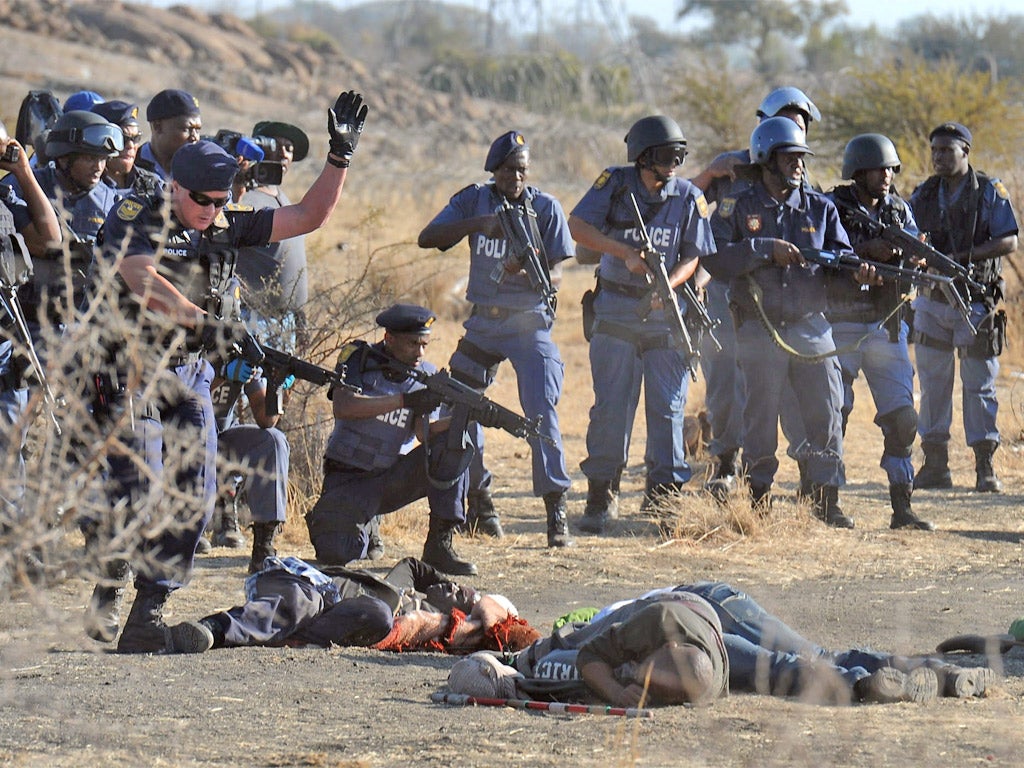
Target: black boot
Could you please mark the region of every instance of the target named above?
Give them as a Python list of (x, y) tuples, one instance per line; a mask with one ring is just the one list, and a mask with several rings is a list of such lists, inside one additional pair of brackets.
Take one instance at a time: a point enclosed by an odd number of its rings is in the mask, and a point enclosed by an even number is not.
[(490, 491), (486, 489), (470, 489), (467, 494), (467, 526), (470, 532), (484, 534), (498, 539), (503, 538), (504, 534)]
[(725, 504), (730, 494), (736, 487), (737, 465), (738, 450), (730, 450), (718, 456), (718, 461), (715, 473), (711, 479), (705, 484), (704, 488), (719, 504)]
[(662, 535), (670, 537), (675, 533), (677, 527), (673, 524), (676, 517), (671, 502), (673, 498), (678, 496), (682, 491), (683, 483), (649, 483), (645, 491), (645, 497), (641, 509), (654, 517)]
[(911, 508), (911, 498), (913, 487), (911, 483), (895, 483), (889, 485), (890, 498), (893, 511), (890, 524), (891, 529), (907, 528), (911, 529), (932, 531), (936, 528), (933, 523), (923, 520), (915, 515)]
[(138, 591), (124, 628), (118, 641), (117, 649), (119, 653), (200, 653), (210, 649), (213, 644), (213, 636), (208, 628), (197, 622), (186, 622), (168, 627), (163, 620), (163, 608), (170, 593), (162, 589), (146, 589)]
[(214, 532), (211, 539), (212, 546), (233, 549), (243, 549), (247, 544), (239, 525), (238, 508), (238, 493), (242, 480), (241, 476), (237, 476), (232, 487), (222, 495), (218, 495), (214, 516)]
[(588, 480), (588, 493), (583, 517), (577, 525), (579, 530), (586, 533), (601, 534), (609, 517), (610, 507), (617, 502), (612, 491), (612, 481)]
[(383, 558), (385, 551), (385, 546), (380, 531), (380, 517), (379, 515), (372, 518), (369, 527), (369, 537), (366, 556), (366, 559), (373, 561), (379, 560)]
[(619, 513), (619, 500), (621, 489), (621, 480), (625, 467), (624, 465), (619, 467), (612, 480), (610, 485), (611, 499), (608, 509), (607, 519), (612, 520), (618, 519)]
[(985, 440), (973, 446), (976, 460), (976, 492), (1002, 493), (1002, 483), (996, 475), (993, 464), (993, 456), (998, 446), (996, 441)]
[(104, 566), (104, 579), (94, 588), (85, 616), (85, 631), (89, 637), (100, 642), (109, 643), (114, 641), (120, 628), (120, 611), (130, 570), (128, 562), (122, 559), (110, 559)]
[(838, 486), (832, 485), (826, 485), (822, 486), (812, 485), (811, 490), (815, 517), (832, 527), (848, 529), (855, 528), (853, 519), (845, 515), (839, 505), (838, 494)]
[(953, 487), (950, 471), (948, 465), (948, 445), (944, 443), (931, 443), (923, 442), (922, 447), (925, 457), (925, 462), (916, 475), (913, 485), (914, 489), (948, 489)]
[(567, 491), (555, 491), (544, 494), (543, 499), (546, 508), (547, 526), (547, 537), (548, 547), (559, 548), (574, 546), (574, 542), (570, 537), (567, 517), (566, 500)]
[(261, 570), (265, 559), (269, 557), (275, 557), (277, 553), (274, 544), (274, 538), (279, 529), (280, 522), (271, 522), (267, 523), (253, 523), (253, 545), (251, 558), (248, 568), (249, 573), (255, 573)]
[(766, 517), (771, 513), (773, 504), (771, 490), (771, 485), (751, 483), (749, 488), (751, 507), (756, 514), (762, 517)]
[(808, 474), (807, 460), (799, 459), (797, 461), (799, 476), (799, 483), (797, 493), (797, 500), (813, 500), (813, 496), (814, 490)]
[(454, 521), (441, 520), (431, 517), (429, 525), (428, 536), (425, 542), (422, 557), (423, 561), (446, 574), (458, 576), (471, 576), (478, 574), (477, 567), (472, 562), (460, 559), (454, 550), (452, 543), (453, 533), (457, 525)]

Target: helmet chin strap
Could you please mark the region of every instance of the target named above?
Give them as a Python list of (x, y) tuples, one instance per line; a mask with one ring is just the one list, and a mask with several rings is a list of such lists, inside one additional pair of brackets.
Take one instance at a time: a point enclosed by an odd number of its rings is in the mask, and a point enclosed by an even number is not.
[(791, 176), (784, 175), (779, 169), (777, 155), (773, 153), (770, 164), (768, 168), (769, 173), (779, 181), (782, 186), (792, 190), (798, 189), (801, 185), (801, 180), (792, 178)]
[(645, 160), (638, 160), (637, 165), (639, 168), (649, 170), (654, 176), (656, 181), (662, 184), (666, 184), (671, 179), (671, 175), (667, 175), (658, 170), (657, 166), (650, 162)]

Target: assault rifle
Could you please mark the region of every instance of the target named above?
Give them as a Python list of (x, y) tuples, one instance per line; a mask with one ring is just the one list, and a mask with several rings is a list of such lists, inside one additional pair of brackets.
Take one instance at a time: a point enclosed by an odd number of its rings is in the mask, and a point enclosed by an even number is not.
[(900, 251), (904, 256), (916, 261), (922, 261), (930, 268), (945, 276), (964, 281), (971, 290), (982, 293), (985, 287), (973, 280), (970, 266), (961, 264), (937, 250), (909, 232), (894, 224), (884, 224), (871, 218), (861, 210), (837, 198), (836, 204), (850, 214), (874, 236), (882, 239)]
[(479, 392), (454, 378), (443, 368), (432, 375), (375, 350), (374, 355), (383, 368), (416, 380), (437, 396), (440, 401), (450, 406), (452, 410), (452, 425), (449, 432), (453, 435), (461, 435), (471, 421), (475, 421), (482, 426), (501, 429), (516, 437), (526, 439), (535, 438), (554, 445), (554, 440), (540, 431), (541, 417), (529, 419), (489, 399)]
[(45, 405), (58, 437), (63, 433), (56, 414), (57, 410), (66, 406), (66, 402), (52, 390), (37, 352), (18, 294), (19, 287), (31, 279), (33, 272), (33, 264), (24, 240), (19, 233), (0, 237), (0, 308), (4, 312), (0, 319), (0, 325), (4, 328), (14, 327), (18, 340), (22, 345), (30, 367), (41, 388)]
[[(659, 297), (664, 307), (674, 340), (681, 349), (688, 361), (691, 376), (696, 382), (696, 362), (699, 356), (699, 348), (693, 341), (684, 321), (676, 292), (672, 287), (663, 255), (657, 251), (651, 239), (634, 193), (630, 192), (629, 197), (635, 225), (643, 246), (641, 255), (650, 273), (648, 278), (652, 286), (652, 293)], [(707, 333), (717, 350), (721, 351), (722, 347), (713, 334), (713, 329), (717, 326), (717, 322), (713, 320), (689, 283), (683, 283), (682, 290), (695, 319), (695, 325), (701, 333)], [(645, 314), (650, 313), (650, 297), (645, 310)]]
[[(557, 302), (556, 291), (552, 285), (548, 265), (544, 256), (542, 243), (533, 244), (519, 207), (505, 199), (495, 212), (501, 226), (508, 248), (505, 258), (495, 267), (490, 279), (499, 284), (510, 271), (507, 267), (517, 267), (524, 270), (533, 289), (540, 292), (549, 311), (554, 315)], [(530, 206), (525, 206), (525, 215), (536, 218), (536, 213)]]
[(829, 251), (803, 247), (800, 251), (806, 261), (829, 267), (855, 272), (865, 265), (873, 267), (878, 274), (890, 276), (919, 287), (926, 287), (939, 290), (951, 306), (956, 308), (976, 336), (977, 330), (971, 322), (970, 308), (957, 289), (954, 277), (863, 259), (852, 251)]
[(262, 349), (264, 356), (262, 364), (267, 383), (266, 406), (266, 416), (274, 416), (282, 414), (283, 400), (282, 384), (290, 376), (320, 386), (328, 385), (339, 386), (358, 392), (358, 388), (345, 383), (341, 372), (324, 368), (287, 353), (264, 345)]

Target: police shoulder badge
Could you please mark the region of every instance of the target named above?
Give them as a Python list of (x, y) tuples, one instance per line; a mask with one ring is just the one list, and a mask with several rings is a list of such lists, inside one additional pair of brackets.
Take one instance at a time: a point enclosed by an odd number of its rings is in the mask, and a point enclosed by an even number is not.
[(736, 198), (730, 197), (725, 197), (717, 207), (717, 212), (721, 218), (728, 218), (733, 212), (736, 202)]
[(748, 214), (746, 218), (746, 228), (751, 233), (758, 233), (762, 228), (762, 219), (760, 214)]
[(365, 343), (355, 342), (351, 342), (344, 345), (340, 351), (338, 357), (337, 365), (340, 366), (346, 363)]
[(594, 183), (593, 188), (599, 190), (603, 188), (607, 183), (611, 176), (610, 170), (606, 169), (600, 175)]
[(218, 229), (225, 229), (229, 227), (229, 223), (228, 219), (223, 210), (220, 210), (215, 218), (212, 226)]
[(250, 211), (254, 210), (254, 206), (237, 202), (232, 202), (224, 206), (224, 210), (229, 211)]
[(1008, 199), (1009, 197), (1008, 191), (1004, 185), (1001, 181), (994, 181), (993, 186), (998, 197), (1004, 199)]
[(117, 209), (117, 216), (124, 221), (134, 221), (143, 208), (143, 204), (140, 202), (131, 198), (125, 198), (119, 205)]
[(699, 193), (696, 199), (696, 204), (697, 210), (701, 218), (708, 218), (709, 212), (709, 208), (706, 200), (703, 194)]

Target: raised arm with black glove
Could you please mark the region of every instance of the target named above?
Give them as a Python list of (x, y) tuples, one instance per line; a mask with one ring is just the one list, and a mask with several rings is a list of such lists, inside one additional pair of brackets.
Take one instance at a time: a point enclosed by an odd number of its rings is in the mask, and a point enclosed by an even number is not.
[(361, 94), (351, 91), (347, 91), (340, 94), (333, 108), (328, 108), (328, 131), (330, 135), (330, 153), (327, 161), (336, 167), (348, 168), (365, 123), (368, 109), (363, 103)]

